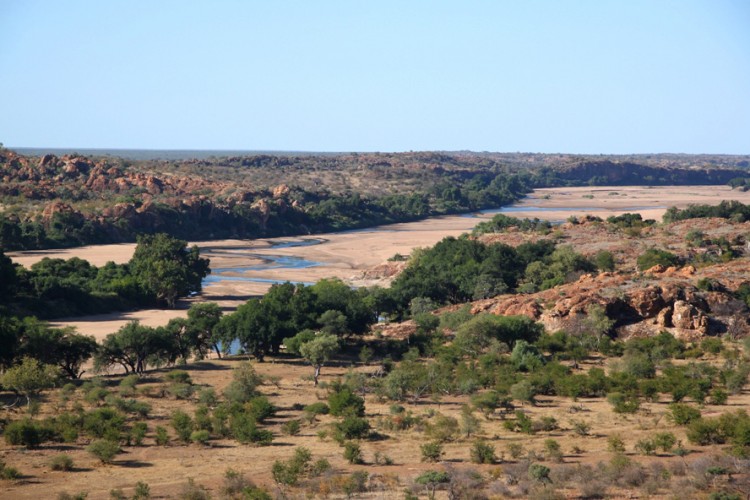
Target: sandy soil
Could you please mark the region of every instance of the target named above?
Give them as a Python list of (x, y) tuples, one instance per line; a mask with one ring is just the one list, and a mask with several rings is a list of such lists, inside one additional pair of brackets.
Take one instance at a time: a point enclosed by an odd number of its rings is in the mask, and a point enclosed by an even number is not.
[[(322, 278), (338, 277), (358, 286), (372, 284), (356, 279), (360, 273), (385, 261), (396, 253), (407, 255), (415, 248), (431, 246), (446, 236), (455, 236), (471, 230), (477, 223), (491, 218), (493, 214), (478, 214), (474, 216), (454, 216), (436, 217), (421, 221), (383, 226), (367, 230), (325, 234), (299, 238), (283, 238), (248, 240), (226, 240), (196, 243), (210, 260), (212, 269), (244, 267), (261, 264), (263, 255), (295, 256), (322, 263), (318, 266), (299, 269), (271, 269), (226, 274), (265, 279), (314, 282)], [(597, 215), (604, 218), (627, 212), (640, 212), (644, 218), (660, 219), (667, 208), (673, 206), (684, 207), (692, 203), (713, 204), (725, 199), (734, 199), (750, 204), (750, 192), (733, 191), (728, 186), (691, 186), (687, 187), (620, 187), (612, 188), (592, 187), (539, 189), (514, 207), (513, 216), (563, 220), (572, 215)], [(76, 326), (80, 332), (102, 338), (130, 320), (137, 319), (150, 326), (164, 325), (172, 317), (183, 316), (192, 301), (183, 301), (179, 310), (149, 310), (103, 315), (59, 321), (55, 324)], [(62, 258), (79, 257), (101, 266), (107, 261), (128, 262), (134, 250), (135, 244), (116, 244), (91, 246), (60, 250), (17, 252), (7, 254), (16, 262), (28, 267), (45, 257)], [(215, 301), (227, 310), (232, 310), (250, 297), (264, 293), (270, 287), (269, 283), (225, 281), (207, 285), (201, 296), (191, 300)], [(323, 239), (321, 244), (305, 247), (271, 248), (275, 243), (295, 241), (303, 239)]]

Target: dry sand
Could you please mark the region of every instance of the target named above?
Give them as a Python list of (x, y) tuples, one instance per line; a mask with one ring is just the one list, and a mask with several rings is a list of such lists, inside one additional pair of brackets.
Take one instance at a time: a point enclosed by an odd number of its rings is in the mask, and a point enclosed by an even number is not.
[[(369, 285), (357, 278), (361, 272), (382, 263), (395, 254), (409, 255), (414, 248), (431, 246), (446, 236), (455, 236), (471, 230), (478, 222), (490, 219), (491, 215), (436, 217), (421, 221), (383, 226), (367, 230), (317, 235), (307, 237), (248, 240), (226, 240), (196, 243), (210, 260), (212, 269), (244, 267), (262, 264), (262, 255), (293, 256), (322, 263), (316, 267), (297, 269), (269, 269), (226, 274), (265, 279), (314, 282), (322, 278), (337, 277), (355, 285)], [(735, 199), (750, 205), (750, 192), (733, 191), (728, 186), (690, 186), (686, 187), (620, 187), (612, 188), (592, 187), (539, 189), (514, 207), (513, 216), (557, 220), (588, 214), (606, 217), (627, 212), (639, 212), (645, 218), (660, 219), (667, 208), (673, 206), (684, 207), (692, 203), (714, 204), (725, 199)], [(207, 285), (200, 297), (183, 302), (178, 310), (149, 310), (101, 315), (56, 322), (55, 324), (76, 326), (80, 332), (102, 338), (127, 322), (136, 319), (149, 326), (163, 325), (171, 318), (183, 316), (193, 300), (216, 301), (227, 310), (231, 310), (250, 297), (264, 293), (271, 284), (254, 282), (224, 281)], [(17, 252), (7, 254), (16, 262), (28, 267), (44, 257), (62, 258), (79, 257), (99, 266), (108, 261), (127, 262), (134, 252), (135, 244), (116, 244), (91, 246), (60, 250)], [(323, 243), (305, 247), (271, 248), (275, 243), (297, 241), (304, 239), (322, 239)]]

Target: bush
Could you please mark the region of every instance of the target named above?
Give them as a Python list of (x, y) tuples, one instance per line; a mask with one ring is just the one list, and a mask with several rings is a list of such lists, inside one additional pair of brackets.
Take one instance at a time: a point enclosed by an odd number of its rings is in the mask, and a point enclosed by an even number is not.
[(692, 443), (700, 445), (721, 444), (725, 443), (725, 436), (722, 432), (719, 420), (715, 419), (710, 419), (698, 418), (690, 423), (686, 433), (688, 440)]
[(635, 445), (635, 450), (639, 453), (648, 456), (650, 456), (654, 454), (657, 448), (655, 441), (651, 439), (642, 439), (637, 441)]
[(115, 456), (121, 452), (120, 445), (116, 442), (108, 440), (95, 440), (85, 449), (97, 458), (103, 463), (110, 463)]
[(640, 270), (643, 271), (647, 270), (657, 265), (661, 265), (667, 267), (678, 265), (679, 261), (677, 256), (667, 251), (652, 248), (645, 251), (642, 255), (637, 258), (637, 265)]
[(178, 438), (185, 443), (189, 443), (191, 440), (191, 433), (193, 432), (194, 426), (193, 422), (190, 416), (181, 410), (176, 410), (172, 413), (171, 420), (171, 424), (176, 433)]
[(210, 434), (208, 430), (196, 430), (191, 433), (190, 438), (191, 441), (202, 445), (207, 445), (210, 439)]
[(475, 442), (470, 451), (470, 458), (473, 463), (482, 464), (492, 464), (496, 462), (495, 447), (486, 442), (481, 440)]
[(198, 395), (198, 399), (199, 403), (205, 405), (209, 407), (213, 407), (218, 403), (218, 399), (216, 393), (214, 389), (209, 387), (210, 388), (205, 388), (200, 391)]
[(39, 426), (34, 421), (27, 419), (12, 422), (5, 427), (4, 434), (6, 443), (16, 446), (20, 446), (35, 447), (41, 444), (44, 440), (44, 436)]
[(559, 442), (553, 439), (548, 439), (544, 441), (544, 445), (546, 457), (550, 460), (554, 462), (562, 462), (563, 456)]
[(548, 467), (540, 464), (530, 464), (528, 471), (529, 476), (532, 480), (544, 483), (548, 483), (551, 482), (549, 475), (551, 471)]
[(174, 370), (169, 372), (165, 375), (165, 379), (171, 383), (176, 383), (187, 384), (192, 385), (192, 381), (190, 376), (188, 372), (183, 370)]
[(634, 413), (640, 408), (640, 403), (637, 396), (625, 394), (618, 392), (612, 392), (607, 397), (608, 402), (613, 406), (613, 411), (617, 413)]
[(422, 462), (439, 462), (443, 454), (443, 445), (439, 442), (435, 441), (426, 443), (420, 446), (421, 454), (422, 458), (421, 459)]
[(339, 442), (352, 439), (364, 439), (368, 437), (370, 433), (370, 424), (366, 419), (351, 415), (346, 417), (340, 422), (334, 424), (334, 438)]
[(273, 439), (273, 434), (268, 430), (258, 429), (256, 421), (250, 416), (246, 414), (235, 414), (231, 420), (231, 431), (234, 438), (239, 442), (243, 444), (253, 443), (262, 446), (269, 445)]
[(289, 486), (295, 486), (299, 480), (308, 470), (310, 461), (312, 460), (312, 456), (309, 450), (303, 447), (296, 448), (294, 456), (285, 462), (277, 460), (272, 466), (272, 475), (276, 483)]
[(70, 456), (66, 454), (61, 454), (53, 457), (50, 461), (50, 468), (55, 471), (69, 471), (73, 469), (74, 462)]
[(329, 395), (328, 402), (330, 414), (336, 416), (341, 416), (345, 414), (352, 414), (360, 417), (364, 416), (365, 406), (364, 399), (357, 395), (347, 386), (335, 387), (335, 390)]
[(702, 416), (698, 409), (686, 404), (678, 403), (673, 403), (669, 405), (670, 414), (668, 414), (669, 419), (678, 425), (688, 425)]
[(596, 253), (593, 259), (594, 263), (599, 271), (613, 271), (615, 267), (615, 263), (613, 255), (610, 251), (602, 250)]
[(452, 441), (458, 435), (459, 425), (457, 419), (439, 414), (435, 417), (433, 421), (428, 424), (424, 434), (437, 441), (444, 442)]
[(132, 441), (133, 445), (137, 446), (141, 446), (146, 435), (148, 430), (148, 425), (144, 422), (135, 422), (130, 431), (130, 437), (129, 441)]
[(147, 500), (151, 498), (150, 486), (146, 483), (139, 480), (136, 484), (134, 491), (133, 500)]
[(7, 466), (0, 460), (0, 479), (9, 480), (13, 480), (17, 479), (21, 477), (21, 475), (16, 468)]
[(607, 441), (608, 447), (607, 445), (609, 451), (615, 453), (624, 453), (625, 449), (625, 445), (623, 439), (618, 435), (612, 435), (608, 437)]
[(155, 429), (155, 440), (158, 446), (166, 446), (169, 442), (169, 437), (166, 428), (158, 425)]
[(83, 420), (83, 428), (88, 434), (97, 438), (104, 438), (113, 441), (119, 441), (125, 422), (125, 417), (113, 408), (104, 407), (92, 411), (84, 415)]
[(343, 455), (346, 460), (351, 464), (359, 464), (363, 463), (362, 454), (360, 446), (356, 443), (352, 442), (346, 442), (344, 445), (344, 451)]
[(674, 434), (670, 432), (662, 432), (656, 434), (653, 439), (655, 446), (661, 449), (665, 453), (670, 452), (677, 442), (676, 438)]
[(310, 404), (304, 407), (303, 411), (306, 413), (316, 415), (321, 415), (328, 414), (330, 410), (327, 404), (322, 402), (318, 402)]
[(300, 431), (301, 425), (299, 420), (293, 419), (295, 420), (290, 420), (286, 422), (282, 425), (282, 431), (285, 435), (294, 436), (298, 435)]
[(249, 400), (244, 406), (247, 413), (257, 422), (261, 423), (275, 415), (276, 409), (273, 404), (272, 405), (266, 396), (257, 396)]
[(233, 380), (227, 387), (224, 392), (226, 399), (231, 402), (245, 403), (257, 395), (257, 388), (262, 382), (262, 378), (257, 374), (252, 366), (249, 362), (244, 362), (237, 367), (233, 372)]

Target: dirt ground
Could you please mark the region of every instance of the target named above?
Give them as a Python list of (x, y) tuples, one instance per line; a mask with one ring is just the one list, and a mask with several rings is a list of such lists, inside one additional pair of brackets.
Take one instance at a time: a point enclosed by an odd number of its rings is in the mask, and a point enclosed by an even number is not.
[[(253, 266), (263, 262), (256, 255), (295, 256), (322, 263), (318, 266), (300, 269), (274, 269), (244, 272), (243, 276), (265, 279), (314, 282), (322, 278), (337, 277), (359, 287), (374, 284), (360, 278), (362, 272), (384, 262), (397, 253), (408, 255), (414, 248), (432, 246), (446, 236), (456, 236), (471, 230), (480, 221), (490, 219), (490, 215), (436, 217), (421, 221), (377, 227), (369, 230), (322, 234), (303, 238), (283, 238), (248, 240), (225, 240), (197, 243), (203, 255), (209, 257), (213, 269)], [(660, 219), (669, 206), (685, 207), (694, 203), (715, 204), (722, 200), (737, 200), (750, 205), (750, 193), (733, 190), (727, 186), (629, 187), (607, 187), (550, 188), (536, 190), (515, 206), (513, 216), (560, 220), (588, 214), (606, 217), (627, 212), (640, 212), (644, 218)], [(100, 339), (135, 318), (147, 326), (161, 326), (174, 317), (182, 317), (193, 300), (217, 302), (229, 312), (250, 297), (264, 293), (271, 284), (253, 282), (226, 281), (206, 286), (199, 297), (183, 302), (178, 310), (147, 310), (91, 316), (55, 322), (60, 326), (76, 326), (80, 332)], [(100, 266), (108, 261), (127, 262), (134, 252), (135, 244), (90, 246), (59, 250), (15, 252), (7, 254), (16, 262), (28, 267), (45, 257), (60, 258), (80, 257)], [(305, 247), (271, 248), (275, 243), (318, 238), (324, 240), (321, 244)]]
[[(523, 446), (525, 455), (531, 450), (541, 458), (544, 454), (544, 440), (552, 438), (559, 442), (564, 456), (562, 465), (605, 463), (612, 455), (607, 449), (607, 437), (616, 433), (624, 440), (628, 456), (647, 466), (657, 461), (666, 467), (679, 467), (682, 458), (664, 455), (646, 457), (633, 452), (636, 441), (670, 429), (691, 451), (690, 460), (716, 452), (716, 447), (698, 447), (687, 444), (683, 428), (674, 426), (667, 419), (668, 397), (657, 403), (646, 402), (636, 415), (616, 415), (604, 398), (581, 399), (576, 402), (562, 398), (540, 397), (537, 406), (520, 407), (534, 419), (549, 415), (558, 420), (559, 429), (530, 436), (511, 432), (503, 428), (501, 418), (497, 415), (487, 419), (479, 415), (481, 428), (478, 435), (446, 443), (444, 459), (438, 464), (421, 463), (420, 445), (429, 440), (420, 430), (379, 431), (382, 436), (378, 440), (361, 442), (365, 464), (353, 466), (344, 461), (341, 447), (329, 437), (321, 439), (317, 433), (328, 428), (334, 417), (323, 416), (313, 425), (304, 424), (298, 436), (285, 436), (280, 427), (287, 420), (303, 416), (294, 404), (306, 405), (325, 399), (326, 390), (314, 388), (309, 378), (312, 369), (299, 361), (272, 361), (260, 364), (253, 362), (257, 372), (275, 380), (261, 389), (281, 411), (265, 427), (274, 433), (273, 445), (265, 447), (243, 445), (231, 440), (214, 440), (207, 446), (195, 444), (183, 445), (173, 441), (168, 447), (156, 446), (153, 437), (154, 425), (169, 427), (169, 415), (175, 409), (182, 409), (192, 415), (196, 404), (167, 397), (137, 397), (154, 407), (149, 419), (150, 433), (141, 447), (127, 446), (111, 465), (103, 465), (85, 451), (83, 445), (47, 444), (38, 449), (25, 450), (0, 443), (0, 458), (24, 474), (20, 482), (0, 481), (0, 498), (28, 499), (53, 498), (61, 491), (72, 493), (86, 491), (90, 500), (106, 499), (114, 487), (132, 495), (136, 481), (150, 484), (152, 498), (169, 498), (179, 494), (189, 478), (207, 487), (214, 497), (219, 497), (225, 471), (232, 468), (276, 493), (270, 472), (272, 461), (290, 458), (299, 445), (312, 450), (314, 459), (326, 458), (338, 474), (361, 469), (390, 487), (390, 491), (366, 496), (370, 498), (400, 498), (404, 487), (421, 472), (451, 466), (459, 469), (469, 467), (486, 474), (502, 471), (518, 462), (510, 457), (506, 447), (512, 442)], [(219, 393), (231, 380), (231, 370), (239, 360), (214, 360), (186, 367), (196, 385), (214, 387)], [(422, 400), (402, 403), (414, 415), (425, 416), (435, 411), (459, 419), (461, 406), (469, 401), (469, 397), (447, 397), (439, 401)], [(470, 464), (469, 449), (478, 436), (494, 446), (501, 463), (493, 465)], [(707, 405), (702, 409), (705, 416), (714, 416), (723, 412), (748, 407), (750, 395), (745, 394), (730, 397), (727, 407)], [(369, 395), (366, 399), (366, 416), (374, 426), (379, 416), (388, 416), (390, 403)], [(53, 456), (67, 453), (75, 461), (75, 470), (68, 472), (51, 471), (48, 464)], [(345, 362), (322, 370), (322, 381), (333, 381), (352, 368)], [(44, 405), (42, 416), (57, 413), (64, 407), (52, 394)], [(585, 421), (592, 427), (589, 436), (579, 436), (573, 430), (573, 421)], [(158, 388), (163, 372), (151, 372), (143, 385)], [(376, 451), (393, 459), (393, 466), (373, 465)], [(372, 372), (373, 368), (357, 364), (356, 371)], [(561, 464), (538, 458), (553, 469)], [(668, 497), (670, 491), (662, 491), (651, 498)], [(82, 397), (79, 391), (66, 408)], [(600, 366), (599, 362), (593, 361), (588, 366)], [(612, 490), (613, 499), (620, 495)]]

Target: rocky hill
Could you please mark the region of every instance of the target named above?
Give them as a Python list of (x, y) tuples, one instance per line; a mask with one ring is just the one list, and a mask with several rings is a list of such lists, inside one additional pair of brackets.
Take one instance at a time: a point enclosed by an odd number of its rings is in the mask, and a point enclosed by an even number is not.
[[(729, 335), (737, 339), (750, 333), (747, 304), (740, 297), (750, 286), (750, 222), (739, 223), (724, 219), (695, 219), (634, 229), (624, 228), (602, 221), (585, 219), (563, 224), (548, 234), (511, 228), (503, 233), (478, 236), (486, 244), (502, 243), (517, 246), (525, 242), (550, 239), (564, 245), (570, 245), (579, 253), (591, 258), (601, 251), (612, 252), (616, 268), (610, 272), (590, 273), (569, 277), (569, 283), (539, 292), (508, 294), (470, 303), (472, 314), (487, 312), (500, 315), (525, 315), (541, 322), (549, 332), (563, 330), (574, 332), (583, 329), (592, 306), (600, 306), (615, 323), (614, 330), (620, 337), (649, 336), (666, 330), (678, 338), (693, 340), (708, 335)], [(650, 248), (663, 249), (676, 255), (682, 264), (677, 266), (658, 265), (642, 271), (638, 269), (637, 258)], [(412, 322), (386, 326), (382, 334), (402, 337), (415, 331), (416, 327)], [(463, 306), (457, 305), (446, 309), (454, 310)]]

